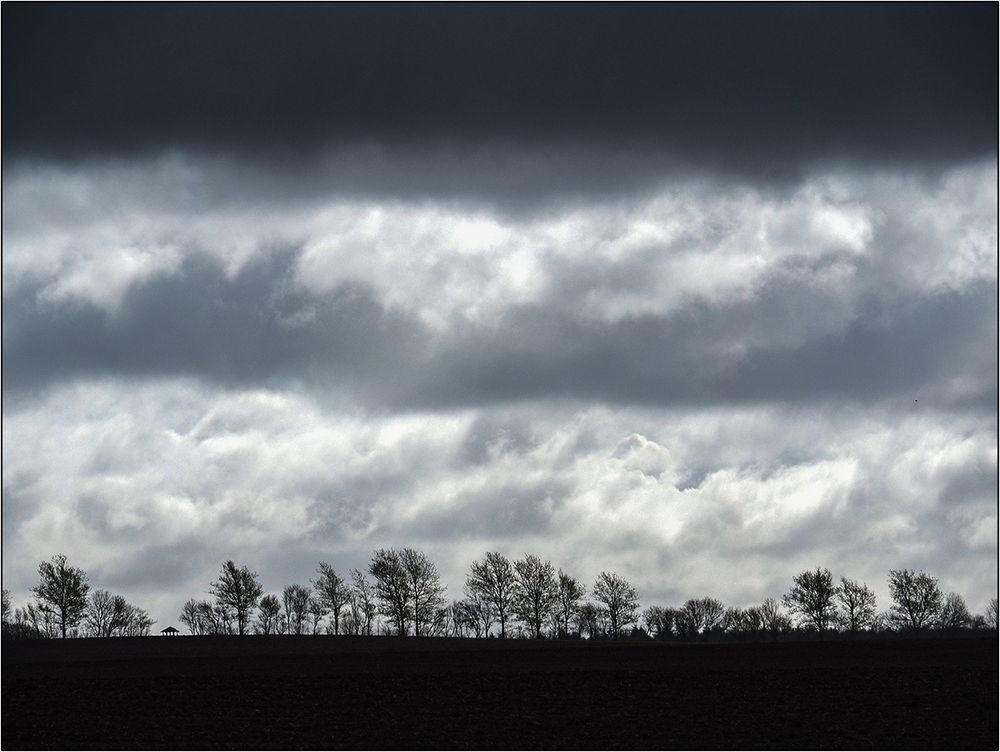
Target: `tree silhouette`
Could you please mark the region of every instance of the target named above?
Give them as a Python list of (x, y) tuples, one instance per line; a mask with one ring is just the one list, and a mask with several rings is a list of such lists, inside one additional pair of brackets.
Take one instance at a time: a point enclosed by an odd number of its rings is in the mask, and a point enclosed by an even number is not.
[(11, 615), (11, 603), (10, 592), (6, 589), (2, 589), (2, 615), (0, 615), (0, 623), (5, 624), (9, 622)]
[(542, 636), (542, 626), (555, 608), (559, 594), (554, 566), (548, 561), (543, 561), (534, 555), (526, 554), (524, 559), (519, 560), (514, 563), (515, 580), (514, 611), (517, 618), (526, 623), (533, 637), (537, 639)]
[(781, 612), (779, 602), (773, 598), (766, 598), (759, 607), (764, 630), (774, 633), (782, 633), (791, 631), (792, 627), (791, 621), (786, 615)]
[(559, 628), (565, 634), (570, 634), (570, 624), (579, 609), (579, 603), (585, 594), (585, 588), (579, 581), (565, 573), (560, 569), (557, 576), (557, 601), (556, 605)]
[(765, 604), (751, 606), (745, 609), (745, 630), (755, 634), (768, 631), (769, 616)]
[(737, 607), (726, 608), (719, 624), (720, 629), (727, 634), (739, 634), (754, 633), (760, 631), (760, 616), (756, 607), (751, 606), (745, 609)]
[(360, 615), (359, 624), (359, 630), (366, 635), (371, 635), (373, 622), (377, 611), (376, 596), (374, 588), (363, 572), (357, 569), (351, 569), (352, 584), (351, 589), (352, 601), (355, 605)]
[(230, 635), (234, 633), (233, 624), (235, 617), (235, 613), (233, 609), (225, 603), (217, 602), (214, 605), (204, 600), (203, 605), (208, 623), (211, 625), (212, 634), (223, 635)]
[(457, 634), (462, 637), (468, 635), (476, 638), (480, 638), (488, 634), (489, 629), (492, 625), (492, 605), (479, 595), (471, 594), (467, 590), (465, 599), (454, 601), (451, 607), (452, 616)]
[(906, 569), (889, 571), (889, 589), (894, 602), (890, 609), (889, 618), (898, 628), (916, 631), (929, 627), (936, 621), (942, 606), (942, 595), (936, 579), (922, 571), (916, 572)]
[(424, 634), (430, 634), (429, 628), (440, 622), (443, 614), (438, 613), (444, 606), (443, 594), (445, 590), (440, 581), (438, 570), (431, 560), (423, 553), (410, 548), (404, 548), (399, 553), (399, 561), (408, 580), (409, 596), (412, 604), (410, 613), (414, 626), (414, 636), (418, 637)]
[(262, 597), (259, 602), (256, 629), (258, 633), (268, 635), (277, 632), (281, 607), (281, 603), (275, 595), (269, 594)]
[(204, 634), (204, 625), (202, 621), (201, 610), (196, 599), (189, 599), (182, 607), (181, 612), (178, 618), (184, 624), (188, 626), (189, 630), (192, 635)]
[(673, 633), (673, 629), (677, 612), (672, 608), (653, 605), (648, 607), (642, 612), (641, 619), (643, 625), (647, 632), (656, 639), (663, 640), (668, 639)]
[(985, 620), (987, 627), (996, 630), (998, 627), (998, 599), (994, 598), (989, 602), (985, 616)]
[(875, 595), (865, 584), (843, 577), (836, 596), (841, 608), (841, 621), (850, 633), (854, 634), (861, 630), (870, 629), (874, 622), (877, 612), (876, 599)]
[(585, 630), (589, 639), (594, 639), (602, 636), (607, 632), (608, 616), (608, 610), (592, 602), (588, 601), (580, 605), (577, 615), (578, 628), (582, 635)]
[(313, 583), (320, 601), (330, 612), (332, 619), (333, 634), (340, 634), (340, 614), (349, 603), (350, 599), (350, 589), (344, 580), (337, 573), (334, 568), (325, 562), (320, 562), (318, 570), (319, 578)]
[(43, 608), (37, 603), (29, 603), (22, 609), (15, 609), (14, 616), (15, 622), (27, 636), (42, 638), (53, 638), (59, 636), (59, 627), (54, 611)]
[(506, 624), (513, 606), (515, 595), (516, 583), (513, 566), (505, 556), (496, 552), (487, 552), (483, 561), (473, 561), (466, 582), (468, 590), (485, 598), (491, 603), (500, 626), (500, 638), (506, 637)]
[(407, 636), (411, 605), (410, 580), (404, 567), (399, 553), (393, 549), (377, 549), (373, 554), (369, 571), (375, 579), (375, 592), (382, 613), (389, 621), (398, 636)]
[(85, 572), (81, 569), (69, 566), (65, 555), (60, 554), (53, 557), (50, 562), (42, 562), (38, 569), (40, 581), (32, 590), (38, 600), (41, 610), (50, 612), (65, 640), (68, 630), (76, 627), (84, 617), (88, 603), (87, 598), (90, 589)]
[(298, 635), (302, 634), (312, 595), (311, 589), (297, 584), (292, 584), (283, 589), (283, 603), (289, 632)]
[(614, 572), (610, 573), (602, 571), (595, 582), (592, 590), (593, 598), (604, 605), (607, 611), (611, 636), (617, 638), (624, 628), (638, 619), (638, 592), (628, 581)]
[(124, 597), (119, 595), (113, 595), (107, 590), (100, 589), (93, 592), (90, 596), (85, 615), (85, 622), (89, 633), (96, 637), (109, 637), (118, 634), (127, 627), (131, 616), (131, 608)]
[(818, 567), (815, 571), (805, 571), (793, 578), (793, 588), (783, 596), (783, 603), (792, 613), (798, 615), (803, 623), (812, 627), (821, 633), (825, 632), (835, 624), (836, 614), (835, 599), (840, 589), (834, 585), (830, 570)]
[(678, 618), (679, 631), (689, 638), (706, 633), (719, 626), (725, 613), (725, 606), (719, 601), (709, 597), (705, 597), (697, 599), (688, 599), (679, 611)]
[(129, 637), (141, 637), (150, 635), (150, 629), (155, 622), (144, 609), (139, 608), (131, 604), (126, 604), (127, 615), (124, 626), (120, 628), (119, 635)]
[(943, 630), (955, 630), (969, 627), (972, 623), (972, 616), (963, 597), (956, 593), (950, 592), (944, 597), (941, 609), (938, 615), (937, 624)]
[(426, 629), (424, 634), (428, 636), (448, 636), (449, 622), (449, 609), (445, 604), (443, 598), (439, 606), (434, 609), (433, 616)]
[(209, 593), (215, 597), (218, 603), (232, 610), (235, 615), (239, 635), (244, 635), (250, 619), (250, 614), (263, 592), (256, 573), (251, 571), (245, 566), (239, 567), (231, 560), (227, 560), (224, 564), (217, 581), (211, 583)]
[[(312, 631), (313, 635), (319, 634), (319, 624), (329, 612), (328, 608), (319, 597), (314, 595), (308, 600), (307, 611), (308, 615), (311, 621)], [(335, 631), (334, 634), (339, 633)]]

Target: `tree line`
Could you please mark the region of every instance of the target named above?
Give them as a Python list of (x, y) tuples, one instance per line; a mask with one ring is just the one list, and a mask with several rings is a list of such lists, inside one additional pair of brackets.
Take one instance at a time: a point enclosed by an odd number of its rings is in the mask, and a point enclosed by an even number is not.
[[(727, 607), (714, 597), (691, 598), (678, 607), (651, 605), (640, 611), (639, 592), (627, 579), (614, 572), (601, 572), (589, 590), (577, 579), (532, 553), (513, 561), (499, 552), (488, 552), (469, 567), (461, 598), (448, 603), (437, 567), (426, 554), (411, 548), (375, 550), (365, 570), (352, 569), (343, 577), (329, 564), (321, 561), (310, 584), (288, 584), (280, 594), (265, 593), (257, 573), (228, 559), (208, 589), (209, 599), (189, 599), (178, 617), (192, 635), (301, 634), (551, 638), (695, 640), (726, 636), (753, 637), (802, 634), (944, 631), (997, 629), (997, 599), (992, 599), (984, 615), (972, 615), (961, 595), (941, 592), (937, 579), (922, 571), (889, 570), (888, 582), (892, 605), (880, 612), (874, 592), (865, 583), (843, 577), (836, 581), (829, 569), (818, 567), (793, 576), (790, 589), (778, 600), (771, 598), (750, 607)], [(59, 555), (39, 565), (39, 584), (31, 589), (36, 601), (11, 612), (9, 592), (3, 590), (3, 632), (5, 637), (146, 636), (154, 623), (145, 611), (102, 589), (91, 592), (86, 574)]]
[(82, 569), (68, 565), (66, 555), (59, 554), (38, 566), (39, 583), (30, 590), (36, 599), (24, 607), (12, 609), (10, 594), (5, 588), (2, 592), (2, 632), (4, 637), (20, 638), (89, 637), (107, 637), (148, 636), (154, 622), (145, 610), (131, 604), (123, 597), (102, 589), (92, 591), (86, 574)]

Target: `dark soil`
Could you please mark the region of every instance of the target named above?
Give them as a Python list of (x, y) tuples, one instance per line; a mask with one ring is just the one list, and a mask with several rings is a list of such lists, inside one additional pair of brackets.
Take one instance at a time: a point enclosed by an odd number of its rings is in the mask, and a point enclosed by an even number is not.
[(357, 748), (361, 749), (576, 748), (699, 748), (998, 749), (998, 654), (996, 638), (687, 645), (651, 643), (547, 642), (328, 637), (156, 638), (7, 642), (3, 646), (1, 746), (5, 749)]

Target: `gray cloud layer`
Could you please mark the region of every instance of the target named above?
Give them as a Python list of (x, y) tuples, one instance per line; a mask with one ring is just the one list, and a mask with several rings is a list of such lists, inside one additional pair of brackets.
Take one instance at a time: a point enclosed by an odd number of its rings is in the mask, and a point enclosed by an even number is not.
[[(194, 376), (236, 386), (299, 384), (321, 391), (338, 390), (373, 407), (404, 409), (463, 407), (525, 399), (558, 398), (669, 405), (922, 397), (946, 404), (994, 405), (996, 385), (988, 343), (996, 338), (995, 166), (990, 160), (916, 180), (905, 174), (821, 173), (780, 192), (681, 177), (631, 199), (562, 203), (542, 214), (500, 214), (484, 203), (469, 207), (394, 198), (347, 200), (338, 194), (316, 193), (296, 204), (208, 204), (198, 213), (149, 200), (165, 181), (210, 194), (235, 180), (230, 172), (154, 164), (125, 173), (127, 192), (119, 187), (120, 173), (16, 171), (5, 184), (11, 221), (5, 237), (4, 346), (5, 392), (20, 391), (76, 375)], [(32, 205), (48, 207), (43, 215), (20, 209)]]
[[(889, 566), (925, 567), (980, 608), (996, 591), (997, 198), (995, 157), (939, 168), (875, 170), (831, 165), (778, 181), (749, 181), (714, 172), (650, 172), (638, 181), (574, 184), (572, 172), (548, 167), (575, 163), (579, 174), (598, 175), (608, 153), (549, 161), (533, 150), (495, 151), (496, 168), (480, 187), (462, 157), (437, 157), (439, 189), (420, 193), (415, 157), (379, 149), (342, 149), (317, 155), (317, 166), (304, 172), (178, 153), (140, 162), (22, 163), (4, 174), (3, 345), (4, 583), (23, 599), (41, 559), (64, 550), (99, 582), (149, 606), (161, 623), (172, 622), (185, 598), (203, 593), (222, 559), (232, 556), (259, 568), (269, 590), (307, 579), (321, 558), (341, 568), (361, 566), (376, 545), (417, 545), (434, 554), (456, 598), (468, 563), (487, 549), (540, 553), (587, 580), (609, 567), (636, 579), (646, 602), (674, 602), (707, 593), (741, 604), (784, 592), (792, 573), (818, 563), (870, 581), (885, 602), (884, 577)], [(353, 196), (343, 175), (383, 175)], [(534, 186), (527, 199), (511, 200), (516, 185)], [(530, 177), (536, 156), (549, 182)], [(393, 192), (391, 175), (411, 176)]]

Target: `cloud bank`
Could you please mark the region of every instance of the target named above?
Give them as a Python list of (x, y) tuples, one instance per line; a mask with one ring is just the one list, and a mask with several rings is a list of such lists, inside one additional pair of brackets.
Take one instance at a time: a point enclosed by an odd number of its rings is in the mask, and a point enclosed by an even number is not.
[(613, 568), (637, 583), (644, 602), (671, 605), (708, 594), (740, 606), (785, 592), (794, 573), (818, 565), (870, 582), (886, 607), (885, 573), (892, 567), (925, 568), (980, 609), (997, 593), (997, 6), (716, 6), (476, 8), (297, 6), (121, 8), (113, 23), (94, 7), (3, 5), (3, 547), (4, 585), (23, 603), (40, 561), (59, 551), (168, 625), (188, 597), (202, 597), (226, 557), (258, 569), (269, 591), (309, 579), (321, 558), (342, 569), (364, 566), (373, 547), (413, 545), (430, 553), (457, 598), (469, 563), (487, 550), (540, 554), (587, 582)]
[(45, 167), (10, 171), (5, 178), (4, 325), (5, 562), (10, 581), (29, 586), (37, 559), (69, 542), (96, 579), (155, 605), (168, 622), (185, 597), (203, 592), (223, 556), (252, 560), (271, 590), (308, 577), (321, 557), (344, 567), (361, 566), (376, 545), (418, 545), (434, 553), (456, 597), (469, 562), (487, 549), (540, 552), (588, 580), (607, 567), (629, 573), (648, 601), (674, 602), (704, 592), (741, 604), (782, 593), (792, 573), (819, 562), (883, 588), (888, 567), (925, 567), (981, 605), (996, 586), (996, 163), (988, 159), (937, 172), (827, 170), (789, 186), (685, 176), (624, 193), (547, 192), (545, 210), (523, 211), (500, 199), (304, 191), (283, 202), (254, 180), (235, 191), (237, 166), (174, 154), (151, 162), (93, 168)]

